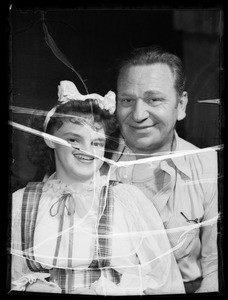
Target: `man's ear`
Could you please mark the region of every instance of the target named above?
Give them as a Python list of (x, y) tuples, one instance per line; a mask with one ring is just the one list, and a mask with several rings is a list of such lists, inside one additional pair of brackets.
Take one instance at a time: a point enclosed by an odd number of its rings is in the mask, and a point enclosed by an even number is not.
[(177, 120), (179, 121), (184, 119), (186, 115), (186, 109), (188, 101), (188, 95), (186, 91), (184, 91), (181, 97), (180, 97), (177, 109), (178, 113), (177, 111)]
[(52, 141), (46, 138), (44, 138), (44, 140), (47, 146), (53, 149), (55, 148), (55, 143)]

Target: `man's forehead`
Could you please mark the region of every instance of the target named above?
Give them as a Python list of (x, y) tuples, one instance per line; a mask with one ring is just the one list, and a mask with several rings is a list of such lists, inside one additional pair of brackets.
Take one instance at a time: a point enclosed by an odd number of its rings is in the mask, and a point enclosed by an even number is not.
[(133, 82), (137, 81), (137, 82), (142, 84), (147, 81), (149, 82), (151, 78), (155, 78), (159, 77), (168, 80), (168, 79), (172, 81), (174, 80), (174, 75), (169, 65), (168, 65), (164, 63), (157, 63), (153, 64), (147, 65), (142, 65), (130, 66), (124, 69), (123, 70), (120, 74), (121, 80), (119, 80), (119, 83), (123, 82), (123, 80), (127, 82)]
[(155, 63), (157, 64), (138, 66), (131, 66), (124, 71), (123, 72), (118, 81), (118, 94), (127, 93), (134, 93), (135, 89), (152, 91), (156, 92), (163, 91), (167, 90), (167, 92), (171, 89), (175, 89), (175, 78), (173, 72), (167, 64), (161, 64)]

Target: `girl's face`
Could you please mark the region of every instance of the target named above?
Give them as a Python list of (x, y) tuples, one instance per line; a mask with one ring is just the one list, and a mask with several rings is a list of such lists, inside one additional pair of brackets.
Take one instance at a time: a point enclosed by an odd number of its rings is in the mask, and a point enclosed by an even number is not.
[[(53, 146), (55, 153), (56, 169), (56, 173), (57, 177), (67, 184), (71, 184), (77, 182), (85, 182), (90, 181), (95, 173), (99, 170), (103, 163), (103, 161), (93, 156), (94, 154), (100, 157), (104, 157), (105, 141), (106, 141), (104, 128), (102, 127), (96, 130), (87, 124), (75, 124), (71, 122), (64, 122), (60, 128), (54, 132), (54, 135), (65, 140), (71, 144), (71, 145), (81, 149), (79, 150), (55, 143)], [(84, 153), (82, 150), (84, 150), (90, 154)]]

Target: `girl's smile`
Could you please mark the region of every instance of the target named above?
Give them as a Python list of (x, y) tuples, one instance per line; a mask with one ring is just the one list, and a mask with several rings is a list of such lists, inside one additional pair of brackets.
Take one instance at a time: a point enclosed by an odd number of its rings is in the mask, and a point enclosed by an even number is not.
[(85, 155), (85, 154), (84, 154), (77, 153), (73, 154), (76, 159), (83, 163), (89, 164), (87, 163), (92, 163), (95, 158), (92, 156)]
[(59, 144), (53, 143), (53, 147), (55, 152), (56, 168), (56, 173), (57, 177), (67, 184), (77, 183), (75, 182), (85, 183), (91, 180), (97, 171), (99, 170), (103, 163), (102, 158), (104, 157), (105, 137), (105, 133), (103, 128), (96, 130), (89, 126), (85, 126), (85, 124), (76, 124), (69, 121), (64, 123), (59, 129), (54, 132), (54, 135), (65, 140), (75, 148), (72, 152), (72, 148), (67, 147)]

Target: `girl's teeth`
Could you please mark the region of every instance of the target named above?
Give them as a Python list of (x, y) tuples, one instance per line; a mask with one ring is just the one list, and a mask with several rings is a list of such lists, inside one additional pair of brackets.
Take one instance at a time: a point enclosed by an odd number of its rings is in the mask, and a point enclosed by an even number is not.
[(90, 157), (92, 158), (78, 155), (75, 156), (78, 157), (80, 159), (88, 160), (92, 160), (94, 158)]

